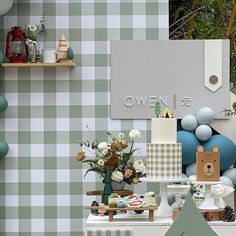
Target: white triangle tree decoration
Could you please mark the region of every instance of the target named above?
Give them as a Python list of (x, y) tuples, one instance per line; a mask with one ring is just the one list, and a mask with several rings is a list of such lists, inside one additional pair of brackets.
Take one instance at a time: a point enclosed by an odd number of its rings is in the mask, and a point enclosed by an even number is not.
[(202, 215), (196, 207), (195, 203), (194, 202), (190, 193), (188, 193), (188, 195), (183, 207), (179, 214), (179, 215), (167, 232), (164, 236), (200, 236), (198, 235), (205, 236), (215, 236), (219, 235), (215, 233), (206, 221)]

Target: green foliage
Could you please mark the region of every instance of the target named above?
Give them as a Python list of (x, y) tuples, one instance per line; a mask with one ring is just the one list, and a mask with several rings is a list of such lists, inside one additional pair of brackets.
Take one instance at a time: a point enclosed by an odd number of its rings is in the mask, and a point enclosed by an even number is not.
[[(192, 1), (188, 0), (175, 1), (171, 0), (170, 3), (170, 39), (187, 39), (188, 32), (191, 32), (192, 39), (222, 39), (226, 38), (226, 34), (227, 26), (229, 22), (231, 13), (233, 6), (234, 1), (230, 0), (196, 0), (196, 6), (194, 10), (192, 10)], [(236, 65), (235, 61), (236, 57), (235, 36), (235, 20), (231, 32), (230, 38), (231, 44), (231, 48), (230, 52), (231, 56), (230, 75), (230, 81), (236, 86)], [(193, 19), (193, 28), (189, 30), (189, 23), (190, 19)]]
[(93, 149), (93, 150), (97, 148), (98, 144), (96, 141), (91, 142), (87, 140), (88, 141), (82, 142), (79, 143), (79, 144), (82, 148), (82, 146)]

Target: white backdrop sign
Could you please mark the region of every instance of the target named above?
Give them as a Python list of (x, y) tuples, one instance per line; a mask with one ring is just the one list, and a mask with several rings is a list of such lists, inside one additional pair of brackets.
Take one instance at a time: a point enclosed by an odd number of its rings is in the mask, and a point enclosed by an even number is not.
[(175, 117), (180, 118), (187, 114), (195, 114), (202, 107), (207, 106), (212, 108), (215, 112), (216, 118), (222, 118), (224, 114), (220, 112), (225, 108), (228, 108), (230, 103), (229, 84), (229, 40), (163, 40), (159, 41), (112, 41), (111, 46), (111, 119), (149, 119), (154, 117), (154, 107), (156, 102), (159, 101), (162, 107), (169, 107)]

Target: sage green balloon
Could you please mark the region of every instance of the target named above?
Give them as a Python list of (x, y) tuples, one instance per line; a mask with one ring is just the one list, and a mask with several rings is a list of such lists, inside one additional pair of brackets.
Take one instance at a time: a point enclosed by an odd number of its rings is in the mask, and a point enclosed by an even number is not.
[(4, 55), (0, 50), (0, 64), (4, 62)]
[(0, 139), (0, 158), (4, 158), (7, 154), (9, 150), (9, 146), (8, 145), (4, 140)]
[(7, 108), (8, 107), (8, 103), (5, 97), (4, 96), (0, 96), (0, 112), (4, 112)]

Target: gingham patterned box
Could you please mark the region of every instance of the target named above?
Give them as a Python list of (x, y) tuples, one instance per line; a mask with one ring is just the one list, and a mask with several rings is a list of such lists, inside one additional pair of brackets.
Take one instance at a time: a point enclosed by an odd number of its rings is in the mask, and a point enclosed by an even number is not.
[(181, 177), (182, 169), (182, 144), (176, 143), (178, 144), (172, 143), (174, 144), (166, 143), (148, 143), (147, 146), (147, 177), (151, 179), (166, 179), (179, 178)]
[(97, 229), (91, 229), (87, 230), (87, 232), (86, 236), (131, 236), (133, 235), (132, 230), (132, 229), (123, 228), (125, 229), (120, 228), (118, 229), (119, 228), (111, 229), (101, 229), (95, 228)]

